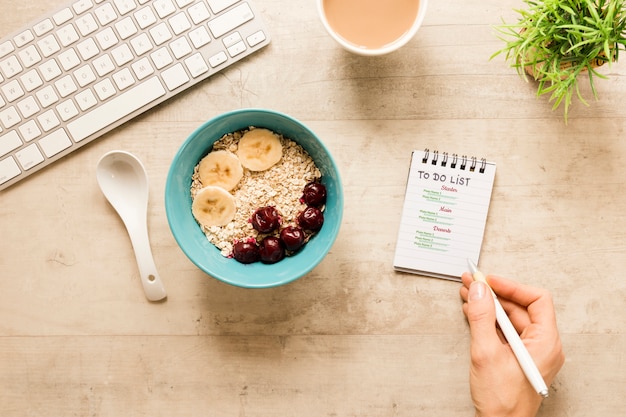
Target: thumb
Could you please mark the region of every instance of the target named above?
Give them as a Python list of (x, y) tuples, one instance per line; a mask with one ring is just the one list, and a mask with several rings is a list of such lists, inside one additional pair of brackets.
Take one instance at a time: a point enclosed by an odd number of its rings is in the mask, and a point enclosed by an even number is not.
[(468, 294), (467, 317), (471, 333), (472, 345), (476, 347), (485, 346), (486, 348), (499, 340), (496, 330), (495, 324), (496, 320), (494, 300), (487, 285), (479, 280), (471, 283)]

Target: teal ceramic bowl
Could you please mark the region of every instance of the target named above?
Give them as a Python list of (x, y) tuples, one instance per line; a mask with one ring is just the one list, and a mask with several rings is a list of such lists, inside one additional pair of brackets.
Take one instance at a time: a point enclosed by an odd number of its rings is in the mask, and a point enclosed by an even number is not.
[[(196, 266), (207, 274), (219, 280), (232, 285), (247, 288), (267, 288), (287, 284), (307, 274), (322, 261), (335, 241), (339, 231), (343, 213), (343, 189), (336, 163), (324, 144), (314, 132), (297, 120), (285, 114), (265, 109), (242, 109), (220, 115), (204, 123), (187, 138), (173, 158), (166, 181), (165, 196), (165, 205), (167, 217), (171, 231), (179, 246), (185, 254)], [(264, 264), (259, 262), (252, 264), (242, 264), (234, 260), (222, 256), (217, 248), (209, 242), (192, 215), (190, 190), (191, 180), (195, 165), (210, 151), (213, 144), (225, 134), (249, 127), (250, 126), (265, 127), (295, 141), (309, 153), (322, 173), (322, 183), (327, 187), (327, 198), (324, 224), (320, 231), (296, 254), (273, 264)]]

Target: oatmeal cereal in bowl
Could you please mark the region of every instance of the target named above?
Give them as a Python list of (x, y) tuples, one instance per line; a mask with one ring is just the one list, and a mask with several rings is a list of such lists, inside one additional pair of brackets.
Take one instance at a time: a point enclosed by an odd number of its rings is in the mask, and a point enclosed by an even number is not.
[(166, 182), (165, 201), (168, 223), (178, 244), (190, 260), (207, 274), (229, 284), (249, 288), (261, 288), (283, 285), (307, 274), (325, 257), (337, 237), (343, 213), (343, 193), (337, 166), (323, 142), (307, 127), (292, 117), (274, 111), (258, 109), (243, 109), (220, 115), (202, 125), (187, 138), (173, 159)]

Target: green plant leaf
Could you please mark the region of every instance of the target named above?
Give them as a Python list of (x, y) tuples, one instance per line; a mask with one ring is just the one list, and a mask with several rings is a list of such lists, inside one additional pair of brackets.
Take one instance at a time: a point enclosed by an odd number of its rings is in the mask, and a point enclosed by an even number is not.
[(553, 109), (563, 106), (565, 121), (574, 95), (581, 103), (588, 105), (580, 89), (579, 80), (582, 73), (586, 73), (593, 95), (597, 100), (597, 93), (594, 82), (596, 78), (604, 79), (608, 78), (596, 70), (595, 66), (618, 61), (620, 49), (626, 49), (626, 19), (625, 0), (523, 0), (527, 8), (513, 10), (519, 15), (517, 23), (508, 24), (503, 19), (501, 24), (495, 27), (498, 37), (504, 44), (503, 48), (491, 55), (490, 60), (499, 55), (504, 55), (506, 61), (526, 80), (530, 67), (537, 84), (537, 96), (549, 95), (549, 101), (553, 102)]

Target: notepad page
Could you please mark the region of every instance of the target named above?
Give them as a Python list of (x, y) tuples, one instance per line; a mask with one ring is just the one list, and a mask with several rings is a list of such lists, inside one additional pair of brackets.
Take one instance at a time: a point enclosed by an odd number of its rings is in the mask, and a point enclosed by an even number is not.
[(415, 151), (412, 155), (393, 266), (398, 270), (410, 272), (447, 279), (459, 280), (463, 272), (467, 271), (467, 258), (471, 259), (478, 264), (494, 180), (496, 167), (495, 163), (484, 161), (484, 172), (480, 172), (481, 161), (472, 172), (469, 160), (463, 170), (459, 162), (453, 168), (450, 157), (444, 167), (441, 158), (433, 164), (431, 159), (424, 161), (423, 152)]

